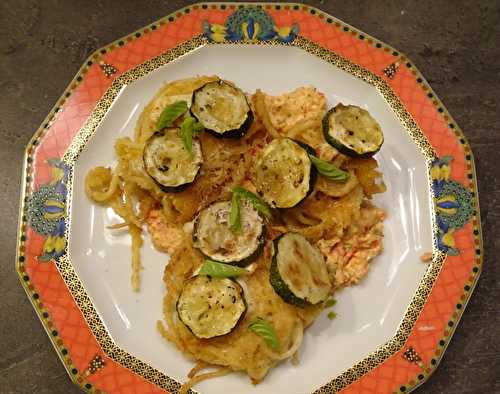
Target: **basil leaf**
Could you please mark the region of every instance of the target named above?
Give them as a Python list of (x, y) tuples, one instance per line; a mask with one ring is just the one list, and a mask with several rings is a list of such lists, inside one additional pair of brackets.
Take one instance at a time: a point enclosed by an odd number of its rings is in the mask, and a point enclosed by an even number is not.
[(181, 136), (183, 143), (183, 145), (188, 152), (192, 154), (192, 143), (193, 135), (199, 131), (203, 130), (203, 126), (198, 122), (193, 117), (188, 114), (184, 119), (181, 125)]
[(332, 320), (336, 318), (337, 314), (334, 312), (329, 312), (327, 315), (328, 319)]
[(236, 194), (244, 198), (250, 202), (256, 210), (265, 216), (265, 217), (270, 218), (272, 215), (271, 207), (257, 195), (241, 187), (236, 187), (232, 189), (233, 195)]
[(230, 227), (233, 232), (240, 232), (242, 229), (240, 213), (240, 197), (237, 193), (233, 193), (231, 202), (230, 219)]
[(183, 121), (181, 125), (181, 136), (184, 148), (190, 153), (192, 153), (192, 148), (193, 128), (194, 120), (192, 117), (188, 116)]
[(186, 112), (188, 110), (187, 101), (179, 101), (167, 106), (161, 113), (157, 123), (157, 129), (161, 129), (172, 126), (173, 122)]
[(312, 163), (316, 168), (320, 174), (329, 179), (335, 181), (342, 182), (346, 182), (349, 178), (349, 173), (338, 168), (332, 164), (326, 161), (320, 159), (313, 155), (309, 154), (309, 157)]
[(325, 303), (325, 308), (329, 308), (334, 306), (335, 304), (336, 306), (337, 300), (333, 299), (328, 299)]
[(227, 264), (222, 263), (208, 259), (206, 259), (198, 272), (198, 275), (205, 275), (213, 277), (222, 278), (228, 278), (243, 275), (249, 272), (245, 269)]
[(267, 345), (273, 349), (279, 349), (280, 343), (275, 330), (273, 326), (269, 323), (260, 317), (253, 320), (248, 324), (248, 328), (252, 331), (261, 336), (266, 341)]
[(199, 122), (195, 122), (193, 126), (194, 132), (202, 132), (200, 131), (204, 130), (204, 126)]

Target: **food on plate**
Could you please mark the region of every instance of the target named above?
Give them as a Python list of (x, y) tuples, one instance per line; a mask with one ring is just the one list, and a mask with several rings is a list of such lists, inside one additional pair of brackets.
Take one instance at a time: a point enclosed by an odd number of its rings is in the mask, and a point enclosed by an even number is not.
[(253, 120), (253, 115), (251, 109), (244, 92), (240, 89), (226, 81), (219, 80), (205, 84), (194, 92), (192, 97), (191, 112), (206, 129), (212, 132), (215, 136), (226, 137), (241, 137), (249, 128)]
[(263, 220), (256, 209), (249, 203), (242, 204), (241, 208), (239, 212), (241, 219), (241, 231), (232, 231), (230, 221), (231, 201), (218, 201), (210, 205), (199, 213), (194, 222), (193, 239), (193, 246), (198, 249), (204, 255), (216, 261), (232, 264), (243, 264), (249, 261), (260, 253), (265, 240)]
[(201, 146), (198, 140), (192, 142), (191, 152), (184, 148), (184, 143), (182, 137), (182, 133), (180, 128), (167, 128), (153, 134), (146, 142), (143, 150), (144, 168), (148, 175), (165, 191), (174, 191), (194, 181), (203, 161)]
[(307, 151), (297, 143), (288, 138), (277, 138), (272, 141), (263, 148), (257, 156), (253, 172), (252, 181), (258, 192), (271, 206), (279, 208), (289, 208), (298, 204), (312, 189), (313, 177), (311, 173), (313, 169)]
[(239, 321), (243, 316), (247, 308), (242, 287), (234, 280), (227, 278), (220, 278), (203, 275), (199, 275), (193, 277), (185, 283), (177, 302), (177, 314), (185, 326), (189, 328), (195, 337), (208, 339), (228, 334), (234, 329)]
[(326, 141), (342, 153), (348, 156), (355, 157), (370, 157), (380, 150), (384, 140), (382, 131), (378, 123), (365, 109), (352, 105), (344, 106), (343, 104), (339, 104), (328, 111), (323, 120), (323, 129)]
[(426, 263), (427, 263), (431, 262), (433, 257), (433, 253), (431, 252), (424, 252), (420, 257), (421, 262)]
[[(140, 258), (143, 233), (148, 232), (156, 249), (171, 255), (163, 275), (166, 291), (163, 304), (164, 320), (157, 322), (158, 330), (163, 337), (196, 363), (181, 390), (184, 394), (199, 381), (242, 370), (257, 384), (278, 362), (297, 357), (305, 329), (315, 321), (324, 309), (333, 306), (332, 297), (337, 290), (357, 283), (368, 273), (371, 261), (382, 251), (384, 211), (372, 204), (372, 195), (386, 191), (374, 155), (383, 143), (382, 129), (368, 112), (358, 107), (338, 105), (328, 112), (325, 95), (312, 87), (300, 87), (288, 93), (272, 96), (259, 89), (254, 94), (244, 92), (233, 83), (214, 76), (200, 76), (171, 82), (162, 87), (140, 115), (133, 138), (123, 136), (114, 143), (118, 162), (114, 168), (98, 167), (88, 172), (84, 190), (94, 202), (112, 208), (124, 221), (112, 227), (126, 227), (132, 238), (132, 289), (139, 292), (141, 270), (145, 269)], [(215, 368), (212, 372), (201, 373), (205, 368)], [(327, 316), (332, 319), (336, 314), (330, 310)]]
[(270, 283), (278, 295), (286, 302), (302, 307), (308, 304), (314, 305), (326, 300), (330, 294), (332, 286), (331, 285), (327, 268), (324, 257), (319, 250), (310, 243), (304, 236), (291, 232), (282, 235), (274, 240), (273, 258), (270, 269)]

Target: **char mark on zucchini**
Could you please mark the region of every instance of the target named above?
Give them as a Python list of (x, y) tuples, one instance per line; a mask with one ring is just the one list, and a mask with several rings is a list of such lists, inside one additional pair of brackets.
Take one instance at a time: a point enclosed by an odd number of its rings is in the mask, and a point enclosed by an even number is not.
[(209, 82), (194, 92), (192, 97), (191, 110), (192, 115), (204, 126), (206, 130), (218, 137), (240, 137), (244, 135), (249, 128), (253, 121), (253, 114), (244, 92), (232, 84), (222, 80)]
[(166, 192), (175, 192), (180, 191), (194, 181), (200, 169), (203, 159), (202, 151), (200, 143), (195, 137), (192, 142), (192, 153), (188, 152), (185, 148), (179, 128), (166, 128), (162, 130), (154, 133), (146, 142), (143, 153), (144, 168), (148, 175)]
[(294, 233), (287, 233), (274, 240), (274, 254), (272, 260), (270, 271), (270, 283), (278, 295), (286, 302), (301, 307), (311, 304), (317, 304), (326, 300), (330, 293), (331, 289), (331, 285), (326, 264), (323, 256), (317, 248), (310, 244), (308, 240), (300, 234)]
[(287, 138), (274, 139), (262, 150), (257, 158), (254, 168), (254, 183), (259, 194), (267, 203), (273, 207), (280, 208), (289, 208), (295, 206), (301, 201), (312, 191), (315, 178), (315, 171), (311, 164), (307, 150), (291, 139)]
[(232, 332), (246, 312), (247, 306), (242, 287), (234, 280), (227, 278), (213, 278), (209, 276), (199, 275), (190, 279), (185, 283), (176, 305), (177, 313), (179, 318), (182, 322), (197, 338), (206, 339), (222, 336)]
[(265, 240), (265, 229), (262, 218), (254, 207), (248, 201), (242, 201), (240, 208), (241, 231), (236, 232), (232, 231), (230, 223), (231, 201), (218, 201), (210, 205), (199, 213), (195, 220), (193, 235), (193, 243), (204, 255), (213, 260), (225, 263), (241, 265), (246, 265), (261, 253)]
[(342, 153), (351, 157), (366, 158), (370, 157), (379, 151), (384, 141), (383, 133), (379, 124), (367, 111), (359, 107), (352, 105), (344, 106), (343, 104), (339, 104), (327, 112), (323, 120), (323, 131), (326, 141)]

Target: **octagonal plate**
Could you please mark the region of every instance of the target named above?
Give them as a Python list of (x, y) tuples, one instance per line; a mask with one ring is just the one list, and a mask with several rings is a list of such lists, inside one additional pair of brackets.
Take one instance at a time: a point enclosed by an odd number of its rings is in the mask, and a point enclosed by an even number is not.
[[(199, 74), (219, 74), (252, 93), (257, 87), (274, 94), (313, 84), (326, 94), (330, 106), (339, 102), (359, 105), (372, 113), (384, 129), (386, 142), (377, 157), (389, 190), (375, 201), (388, 212), (384, 252), (374, 262), (366, 280), (361, 285), (341, 291), (338, 297), (338, 317), (333, 323), (322, 316), (307, 330), (298, 367), (283, 362), (255, 388), (244, 375), (234, 374), (196, 386), (202, 392), (272, 393), (278, 390), (291, 393), (347, 391), (379, 393), (410, 390), (425, 381), (440, 360), (480, 273), (482, 250), (476, 187), (472, 154), (464, 136), (411, 61), (393, 48), (314, 8), (292, 4), (207, 4), (191, 5), (96, 52), (86, 62), (27, 147), (16, 266), (22, 282), (72, 379), (86, 391), (111, 393), (176, 391), (192, 365), (172, 346), (164, 342), (155, 330), (155, 321), (161, 318), (161, 302), (164, 291), (160, 278), (167, 258), (146, 243), (143, 252), (144, 265), (141, 293), (132, 293), (129, 284), (129, 237), (110, 235), (104, 227), (116, 220), (111, 210), (92, 205), (83, 194), (83, 178), (91, 167), (114, 164), (113, 143), (118, 136), (132, 135), (138, 115), (163, 82)], [(261, 25), (259, 35), (240, 24), (251, 20)], [(433, 251), (432, 263), (422, 264), (420, 255)]]

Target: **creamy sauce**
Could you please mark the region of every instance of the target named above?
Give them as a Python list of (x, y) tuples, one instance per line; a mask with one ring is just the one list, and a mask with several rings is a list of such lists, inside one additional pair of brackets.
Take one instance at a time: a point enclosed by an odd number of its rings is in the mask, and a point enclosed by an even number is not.
[(325, 255), (329, 273), (334, 287), (342, 287), (358, 283), (368, 272), (370, 261), (382, 251), (383, 228), (383, 221), (385, 217), (384, 211), (372, 205), (366, 207), (362, 207), (359, 220), (355, 221), (345, 234), (341, 237), (336, 237), (328, 239), (322, 239), (318, 241), (317, 245), (321, 252)]
[(185, 235), (182, 230), (168, 223), (160, 210), (154, 209), (150, 211), (146, 220), (150, 236), (154, 246), (159, 251), (172, 254), (185, 242)]
[(265, 95), (264, 101), (272, 124), (275, 128), (281, 132), (286, 132), (298, 124), (303, 122), (322, 118), (326, 109), (326, 100), (325, 95), (312, 87), (300, 87), (291, 92), (276, 96)]

